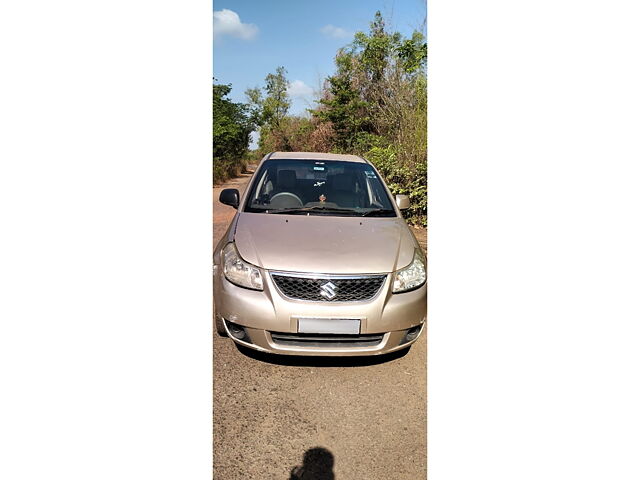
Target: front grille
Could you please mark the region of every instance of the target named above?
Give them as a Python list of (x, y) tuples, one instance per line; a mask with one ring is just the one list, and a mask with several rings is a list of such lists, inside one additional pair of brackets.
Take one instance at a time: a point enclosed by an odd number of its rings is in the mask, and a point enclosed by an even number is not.
[(369, 300), (375, 296), (382, 286), (386, 277), (385, 275), (356, 276), (351, 277), (345, 276), (324, 276), (318, 279), (311, 276), (295, 276), (273, 273), (271, 275), (276, 285), (285, 296), (293, 299), (323, 302), (344, 302)]
[(272, 332), (271, 337), (274, 343), (285, 346), (296, 346), (326, 348), (361, 347), (377, 346), (383, 339), (383, 334), (336, 335), (322, 334), (278, 333)]

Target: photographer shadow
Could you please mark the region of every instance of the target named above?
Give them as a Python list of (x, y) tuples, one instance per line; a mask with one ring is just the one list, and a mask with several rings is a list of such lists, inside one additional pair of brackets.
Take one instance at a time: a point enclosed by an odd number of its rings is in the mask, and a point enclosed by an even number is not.
[(289, 480), (335, 480), (335, 476), (333, 471), (334, 461), (334, 457), (330, 451), (322, 447), (315, 447), (306, 451), (303, 457), (303, 464), (292, 468)]

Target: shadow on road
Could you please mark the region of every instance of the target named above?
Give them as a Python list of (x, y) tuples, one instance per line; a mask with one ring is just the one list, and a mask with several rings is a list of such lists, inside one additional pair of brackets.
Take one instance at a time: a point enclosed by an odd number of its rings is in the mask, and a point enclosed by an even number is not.
[(392, 361), (404, 357), (408, 352), (410, 348), (405, 348), (401, 350), (382, 355), (350, 357), (306, 356), (284, 355), (272, 354), (261, 352), (236, 344), (236, 348), (244, 355), (253, 359), (267, 363), (284, 366), (323, 367), (358, 367), (376, 365)]
[(334, 480), (335, 476), (333, 472), (334, 458), (330, 451), (322, 447), (315, 447), (306, 451), (303, 458), (303, 465), (294, 467), (291, 471), (289, 480)]

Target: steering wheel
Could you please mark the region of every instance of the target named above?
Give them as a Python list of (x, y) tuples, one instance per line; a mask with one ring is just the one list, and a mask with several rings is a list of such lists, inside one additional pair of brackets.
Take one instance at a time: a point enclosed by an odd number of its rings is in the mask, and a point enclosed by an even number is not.
[(280, 192), (275, 195), (271, 198), (270, 205), (277, 208), (289, 208), (302, 207), (303, 203), (301, 199), (296, 195), (292, 193), (288, 192)]

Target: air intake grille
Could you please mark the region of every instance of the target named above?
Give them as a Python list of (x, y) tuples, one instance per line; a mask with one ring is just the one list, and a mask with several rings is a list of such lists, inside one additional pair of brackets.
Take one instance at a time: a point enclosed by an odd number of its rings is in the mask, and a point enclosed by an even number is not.
[(376, 295), (382, 286), (386, 277), (385, 275), (379, 275), (352, 277), (343, 277), (339, 276), (318, 278), (299, 276), (292, 276), (273, 273), (271, 275), (276, 285), (285, 296), (293, 299), (323, 302), (344, 302), (369, 300)]
[(383, 334), (338, 335), (314, 334), (299, 334), (279, 333), (271, 332), (271, 336), (274, 343), (286, 346), (295, 346), (319, 348), (369, 347), (378, 345), (383, 339)]

